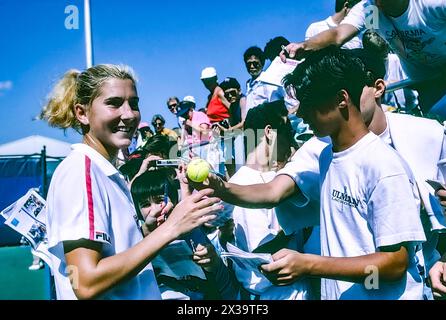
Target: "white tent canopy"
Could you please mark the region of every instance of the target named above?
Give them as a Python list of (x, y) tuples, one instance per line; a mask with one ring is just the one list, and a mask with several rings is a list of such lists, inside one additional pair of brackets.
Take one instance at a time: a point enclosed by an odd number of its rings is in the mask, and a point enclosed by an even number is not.
[(72, 144), (46, 137), (37, 135), (33, 135), (28, 137), (27, 137), (0, 145), (0, 156), (17, 155), (29, 155), (34, 154), (41, 153), (43, 146), (46, 146), (46, 155), (52, 157), (66, 157), (70, 153)]

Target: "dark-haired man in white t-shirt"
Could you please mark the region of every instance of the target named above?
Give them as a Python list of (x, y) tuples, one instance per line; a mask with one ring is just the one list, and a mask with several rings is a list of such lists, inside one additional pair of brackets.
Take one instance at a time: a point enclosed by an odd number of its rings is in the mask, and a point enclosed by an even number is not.
[[(300, 102), (298, 113), (319, 137), (330, 136), (333, 143), (323, 150), (319, 160), (320, 168), (320, 183), (321, 255), (305, 254), (282, 249), (273, 256), (275, 261), (261, 268), (277, 283), (285, 285), (303, 276), (314, 276), (322, 278), (321, 287), (321, 299), (423, 299), (423, 276), (418, 273), (416, 252), (419, 248), (418, 244), (426, 241), (419, 214), (419, 200), (415, 182), (410, 170), (395, 151), (369, 130), (363, 120), (359, 108), (362, 92), (368, 81), (367, 72), (358, 59), (336, 49), (329, 49), (308, 57), (293, 73), (285, 78), (285, 85), (293, 87)], [(375, 280), (370, 282), (370, 276)]]

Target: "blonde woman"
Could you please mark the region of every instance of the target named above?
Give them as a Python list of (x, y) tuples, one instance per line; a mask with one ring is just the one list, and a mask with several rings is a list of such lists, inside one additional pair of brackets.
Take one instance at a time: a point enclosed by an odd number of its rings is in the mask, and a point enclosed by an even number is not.
[(49, 245), (52, 258), (56, 289), (58, 299), (161, 299), (160, 294), (150, 262), (163, 247), (173, 240), (214, 218), (219, 209), (218, 198), (211, 197), (212, 190), (206, 190), (182, 200), (172, 212), (166, 222), (144, 239), (140, 231), (134, 205), (126, 183), (114, 165), (119, 150), (128, 147), (140, 121), (140, 114), (135, 79), (129, 67), (110, 65), (97, 65), (82, 72), (71, 70), (57, 83), (41, 115), (52, 126), (65, 129), (73, 128), (83, 135), (83, 143), (73, 145), (73, 151), (58, 167), (53, 176), (47, 198), (47, 222)]

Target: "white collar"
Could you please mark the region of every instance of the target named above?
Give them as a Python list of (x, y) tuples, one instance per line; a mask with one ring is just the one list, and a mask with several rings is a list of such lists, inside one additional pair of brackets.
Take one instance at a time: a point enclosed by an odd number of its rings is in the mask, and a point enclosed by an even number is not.
[(81, 153), (89, 157), (107, 176), (111, 176), (120, 172), (106, 159), (98, 152), (96, 150), (89, 146), (83, 143), (77, 143), (79, 144), (74, 144), (71, 146), (73, 150)]
[(338, 26), (339, 25), (335, 23), (331, 16), (330, 16), (325, 20), (328, 25), (330, 28), (334, 28)]
[(252, 78), (247, 81), (248, 85), (248, 86), (252, 87), (253, 86), (257, 83), (259, 83), (262, 81), (258, 80), (262, 75), (265, 72), (263, 71), (262, 71), (257, 78), (253, 80)]

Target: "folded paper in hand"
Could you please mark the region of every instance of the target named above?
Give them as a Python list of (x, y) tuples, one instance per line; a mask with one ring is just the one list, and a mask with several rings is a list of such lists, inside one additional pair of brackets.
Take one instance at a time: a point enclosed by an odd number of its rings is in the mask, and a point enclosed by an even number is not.
[(222, 258), (228, 258), (232, 260), (234, 271), (241, 284), (245, 289), (254, 294), (259, 295), (261, 294), (273, 285), (260, 270), (259, 266), (273, 262), (271, 254), (265, 253), (254, 253), (246, 252), (228, 243), (226, 244), (227, 252), (221, 252)]
[(0, 213), (5, 219), (5, 224), (25, 237), (32, 246), (32, 253), (42, 259), (51, 267), (50, 255), (48, 251), (47, 243), (46, 222), (46, 212), (45, 208), (46, 202), (34, 189), (30, 189), (26, 194), (3, 210)]
[(263, 253), (252, 253), (244, 251), (233, 245), (227, 242), (227, 251), (221, 253), (222, 258), (223, 257), (229, 258), (240, 266), (244, 266), (247, 269), (252, 269), (258, 272), (258, 267), (264, 264), (267, 264), (273, 262), (271, 254)]
[(265, 71), (261, 73), (257, 80), (259, 81), (278, 86), (282, 86), (282, 81), (285, 76), (290, 73), (293, 72), (296, 67), (299, 63), (299, 61), (291, 59), (287, 59), (286, 63), (281, 61), (280, 57), (276, 57), (272, 62), (270, 66)]

